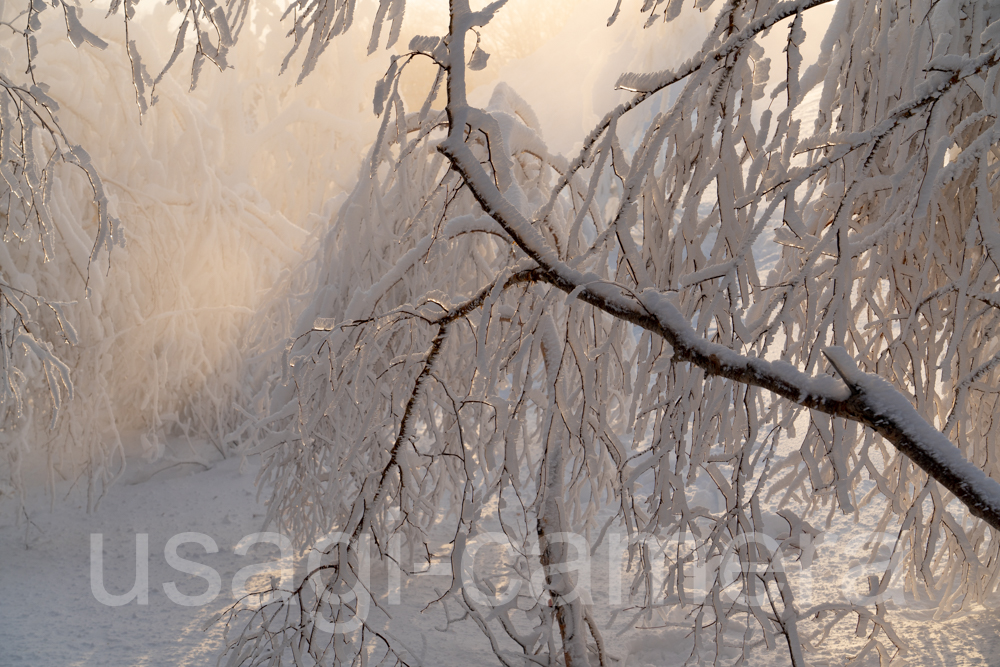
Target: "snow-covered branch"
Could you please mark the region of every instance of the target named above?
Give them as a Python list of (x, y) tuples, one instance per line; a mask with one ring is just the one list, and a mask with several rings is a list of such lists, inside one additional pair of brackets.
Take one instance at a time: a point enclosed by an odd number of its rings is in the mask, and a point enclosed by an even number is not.
[[(465, 17), (468, 9), (461, 0), (453, 3), (448, 69), (450, 133), (438, 149), (449, 158), (485, 212), (500, 224), (527, 256), (538, 263), (542, 280), (613, 316), (659, 334), (672, 346), (674, 362), (690, 362), (710, 374), (766, 389), (798, 404), (837, 417), (850, 419), (876, 430), (958, 498), (975, 514), (1000, 531), (1000, 484), (969, 463), (946, 437), (927, 423), (897, 390), (880, 378), (861, 373), (842, 347), (834, 347), (824, 350), (846, 384), (833, 381), (828, 377), (812, 377), (793, 369), (786, 363), (742, 356), (724, 346), (706, 341), (696, 334), (679, 310), (660, 292), (648, 289), (636, 295), (624, 286), (609, 284), (596, 275), (580, 273), (564, 263), (525, 217), (505, 197), (464, 142), (465, 120), (470, 114), (464, 92), (464, 31), (473, 22)], [(941, 87), (923, 94), (930, 95)]]

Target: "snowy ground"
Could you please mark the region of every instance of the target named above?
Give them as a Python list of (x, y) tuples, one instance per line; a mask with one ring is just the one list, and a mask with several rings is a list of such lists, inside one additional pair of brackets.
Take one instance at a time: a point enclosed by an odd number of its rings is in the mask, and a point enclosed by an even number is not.
[[(259, 545), (242, 557), (233, 549), (244, 536), (260, 530), (264, 507), (257, 502), (252, 461), (241, 474), (238, 457), (215, 463), (208, 471), (191, 465), (166, 469), (141, 482), (151, 471), (135, 464), (125, 482), (113, 486), (96, 513), (86, 513), (84, 494), (67, 482), (60, 483), (54, 511), (39, 484), (28, 502), (30, 521), (16, 521), (8, 507), (0, 517), (0, 587), (4, 600), (0, 630), (0, 665), (65, 666), (157, 666), (214, 665), (221, 645), (221, 627), (204, 625), (233, 601), (231, 586), (235, 572), (249, 565), (275, 561), (278, 549)], [(942, 621), (900, 596), (891, 617), (911, 648), (900, 664), (935, 666), (1000, 665), (1000, 615), (981, 607)], [(420, 613), (430, 593), (447, 588), (448, 578), (427, 576), (404, 581), (398, 605), (387, 605), (393, 617), (387, 628), (425, 665), (491, 664), (482, 634), (469, 620), (448, 625), (440, 606)], [(682, 630), (660, 628), (618, 636), (622, 617), (605, 632), (613, 653), (628, 658), (629, 665), (668, 667), (684, 663), (692, 646)], [(194, 542), (181, 545), (176, 551), (182, 558), (209, 566), (220, 575), (221, 592), (204, 606), (182, 606), (170, 600), (162, 585), (174, 581), (180, 594), (194, 597), (207, 591), (207, 580), (169, 567), (163, 549), (170, 537), (183, 532), (204, 533), (217, 543), (218, 553), (208, 553)], [(110, 595), (128, 593), (135, 580), (136, 534), (148, 534), (148, 605), (106, 606), (96, 599), (91, 587), (91, 535), (103, 534), (104, 586)], [(839, 594), (850, 537), (864, 529), (845, 520), (846, 532), (837, 526), (818, 547), (812, 586), (814, 599)], [(841, 665), (853, 645), (853, 624), (846, 623), (842, 634), (812, 658), (814, 665)], [(788, 665), (787, 654), (779, 643), (775, 651), (758, 650), (752, 663), (769, 666)], [(594, 567), (595, 606), (601, 608), (607, 577)], [(385, 573), (373, 572), (373, 579), (384, 581)], [(859, 664), (878, 664), (874, 655)], [(377, 580), (374, 589), (386, 590)]]
[[(228, 604), (232, 597), (227, 588), (235, 571), (253, 559), (234, 556), (233, 547), (244, 534), (254, 532), (262, 519), (261, 507), (256, 501), (252, 473), (239, 474), (239, 460), (229, 459), (204, 472), (171, 477), (183, 469), (168, 470), (140, 484), (121, 483), (113, 486), (96, 513), (87, 514), (84, 494), (75, 491), (64, 501), (69, 483), (60, 486), (54, 512), (50, 511), (43, 491), (29, 498), (30, 522), (15, 524), (9, 510), (0, 521), (0, 587), (6, 600), (0, 632), (0, 665), (213, 665), (222, 635), (218, 627), (202, 632), (205, 622)], [(197, 559), (220, 572), (224, 591), (206, 607), (182, 607), (168, 600), (160, 584), (175, 580), (181, 592), (194, 595), (205, 591), (206, 582), (173, 570), (164, 561), (164, 545), (172, 535), (186, 531), (204, 532), (217, 542), (219, 551)], [(148, 605), (132, 603), (116, 607), (102, 605), (91, 592), (90, 540), (93, 533), (103, 533), (104, 583), (109, 594), (128, 593), (135, 579), (136, 533), (148, 533), (149, 558)], [(204, 553), (196, 544), (188, 544), (179, 548), (180, 553)]]

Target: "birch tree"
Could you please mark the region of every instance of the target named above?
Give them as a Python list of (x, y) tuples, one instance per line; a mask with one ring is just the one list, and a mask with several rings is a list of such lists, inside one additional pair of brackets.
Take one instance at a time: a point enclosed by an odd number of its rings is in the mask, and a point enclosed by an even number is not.
[[(826, 0), (697, 3), (717, 18), (701, 49), (676, 69), (622, 73), (617, 86), (633, 96), (606, 114), (569, 159), (549, 152), (528, 101), (501, 84), (485, 109), (469, 105), (465, 77), (489, 59), (480, 42), (504, 1), (472, 11), (467, 0), (451, 0), (448, 34), (415, 37), (375, 87), (374, 110), (383, 120), (359, 183), (332, 220), (315, 257), (289, 280), (300, 314), (283, 347), (283, 366), (247, 435), (271, 492), (268, 521), (293, 531), (306, 545), (333, 529), (343, 537), (284, 599), (228, 616), (230, 664), (340, 664), (364, 655), (407, 664), (415, 657), (362, 618), (363, 597), (333, 595), (357, 578), (355, 545), (370, 537), (374, 559), (395, 562), (390, 544), (451, 563), (453, 584), (435, 604), (453, 604), (485, 634), (500, 664), (612, 664), (591, 604), (574, 593), (565, 533), (585, 535), (594, 550), (612, 525), (630, 535), (629, 607), (650, 615), (658, 604), (686, 608), (694, 635), (693, 662), (743, 661), (754, 643), (785, 644), (794, 665), (804, 665), (835, 625), (857, 621), (858, 651), (886, 662), (905, 648), (877, 594), (902, 576), (908, 590), (947, 609), (977, 603), (996, 590), (1000, 499), (996, 452), (998, 231), (996, 212), (997, 14), (986, 2), (837, 2), (825, 34), (807, 34), (803, 24)], [(839, 599), (803, 608), (779, 561), (802, 557), (811, 519), (876, 508), (900, 558), (869, 580), (871, 597), (860, 603)], [(543, 588), (485, 609), (462, 582), (462, 548), (493, 524), (545, 572)], [(308, 48), (305, 72), (333, 35), (349, 27), (352, 2), (295, 4), (295, 47)], [(731, 581), (717, 575), (700, 603), (685, 592), (685, 564), (722, 557), (729, 549), (747, 564)], [(405, 109), (398, 85), (417, 58), (430, 58), (439, 73), (421, 109)], [(616, 5), (609, 21), (672, 21), (687, 9), (680, 2), (647, 1), (638, 17)], [(403, 3), (384, 1), (378, 10), (370, 48), (398, 36)], [(649, 550), (653, 538), (701, 544), (700, 551)], [(723, 500), (715, 511), (694, 498), (700, 480)], [(821, 40), (819, 61), (803, 67), (805, 40)], [(430, 534), (444, 525), (452, 541), (435, 554)], [(358, 622), (352, 633), (330, 631), (329, 618)], [(528, 579), (527, 568), (513, 565), (504, 577)], [(780, 53), (763, 45), (774, 34), (784, 43)], [(501, 583), (479, 580), (480, 591), (496, 592)]]
[[(246, 374), (261, 391), (239, 408), (250, 417), (231, 435), (263, 459), (261, 482), (270, 493), (267, 522), (314, 546), (305, 577), (264, 604), (236, 604), (225, 618), (230, 665), (416, 662), (416, 656), (365, 615), (378, 598), (360, 584), (370, 556), (380, 567), (414, 569), (443, 560), (453, 581), (437, 600), (483, 634), (500, 664), (613, 664), (598, 608), (575, 588), (572, 534), (595, 551), (613, 529), (627, 534), (626, 602), (635, 624), (669, 607), (681, 610), (694, 635), (691, 663), (743, 662), (755, 647), (785, 645), (793, 665), (803, 665), (837, 626), (855, 624), (858, 653), (887, 662), (905, 648), (879, 595), (901, 578), (908, 591), (949, 611), (996, 593), (1000, 504), (994, 423), (1000, 350), (995, 342), (1000, 235), (996, 213), (998, 9), (987, 3), (830, 0), (645, 2), (640, 9), (609, 5), (610, 21), (676, 21), (688, 10), (711, 12), (715, 19), (703, 46), (678, 68), (622, 73), (617, 86), (632, 96), (604, 116), (571, 157), (551, 153), (529, 101), (500, 84), (485, 108), (469, 104), (465, 78), (489, 62), (482, 43), (505, 0), (473, 10), (467, 0), (451, 0), (448, 33), (414, 37), (374, 87), (374, 111), (382, 120), (357, 185), (332, 217), (312, 257), (288, 276), (271, 307), (261, 310)], [(801, 606), (783, 563), (805, 558), (813, 524), (835, 513), (880, 512), (882, 529), (893, 535), (891, 566), (868, 578), (870, 597)], [(284, 64), (308, 78), (331, 43), (354, 25), (355, 1), (297, 0), (286, 13), (293, 44)], [(170, 64), (192, 43), (183, 32), (195, 25), (194, 76), (205, 59), (222, 66), (248, 8), (180, 3), (185, 16)], [(506, 572), (467, 576), (466, 545), (497, 527), (518, 554)], [(398, 46), (405, 0), (380, 1), (368, 50)], [(438, 73), (422, 106), (407, 110), (399, 86), (417, 59), (430, 59)], [(715, 575), (699, 599), (686, 589), (684, 568), (733, 556), (748, 567)], [(132, 74), (140, 110), (155, 81), (135, 63)], [(825, 34), (806, 33), (807, 20), (826, 3), (833, 6)], [(819, 60), (804, 67), (805, 40), (820, 40)], [(483, 605), (483, 598), (514, 590), (514, 580), (523, 584), (501, 604)]]

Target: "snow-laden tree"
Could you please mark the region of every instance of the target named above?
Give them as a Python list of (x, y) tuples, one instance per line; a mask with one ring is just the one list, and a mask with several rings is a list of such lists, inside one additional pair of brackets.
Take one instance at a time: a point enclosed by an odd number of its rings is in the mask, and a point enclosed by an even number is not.
[[(343, 153), (362, 153), (377, 122), (368, 109), (336, 107), (339, 96), (367, 97), (380, 65), (363, 59), (367, 39), (359, 33), (339, 42), (304, 85), (277, 74), (289, 42), (275, 28), (283, 7), (260, 0), (228, 57), (237, 72), (203, 71), (193, 92), (190, 71), (178, 65), (162, 75), (177, 38), (166, 30), (177, 6), (156, 7), (103, 17), (109, 7), (83, 12), (71, 3), (5, 3), (0, 16), (0, 220), (4, 236), (0, 251), (0, 502), (20, 515), (26, 475), (35, 458), (49, 463), (50, 480), (76, 479), (94, 507), (109, 484), (125, 473), (125, 452), (161, 457), (160, 466), (183, 462), (197, 469), (220, 454), (189, 451), (185, 437), (211, 442), (224, 454), (234, 445), (225, 439), (243, 417), (231, 405), (251, 388), (243, 383), (240, 342), (247, 323), (280, 270), (295, 265), (326, 199), (354, 185), (356, 163), (343, 164)], [(147, 113), (140, 115), (133, 63), (147, 63), (157, 82), (142, 89)], [(340, 74), (339, 59), (355, 63), (349, 75)], [(184, 7), (198, 17), (201, 5)]]
[[(694, 631), (693, 662), (740, 662), (753, 645), (784, 639), (794, 665), (803, 665), (835, 625), (857, 621), (858, 653), (887, 661), (903, 647), (878, 596), (894, 581), (946, 611), (979, 602), (996, 591), (1000, 502), (996, 450), (998, 267), (1000, 236), (996, 212), (999, 14), (988, 2), (837, 2), (828, 12), (824, 34), (803, 28), (825, 0), (696, 3), (716, 17), (703, 46), (679, 67), (620, 75), (618, 87), (634, 94), (602, 119), (570, 159), (550, 153), (529, 102), (502, 84), (482, 109), (467, 102), (466, 75), (488, 62), (481, 43), (503, 1), (472, 11), (467, 0), (451, 0), (448, 34), (414, 37), (375, 87), (374, 106), (383, 121), (357, 186), (334, 216), (316, 254), (287, 283), (298, 314), (259, 420), (246, 430), (251, 451), (263, 454), (262, 481), (272, 489), (267, 519), (309, 544), (332, 530), (342, 535), (288, 597), (229, 617), (230, 664), (336, 664), (378, 657), (406, 663), (416, 658), (366, 619), (367, 594), (341, 595), (355, 580), (363, 542), (383, 565), (418, 570), (434, 561), (451, 562), (453, 582), (433, 604), (450, 605), (483, 632), (502, 664), (611, 664), (593, 604), (575, 593), (566, 533), (580, 534), (595, 551), (611, 527), (630, 535), (625, 606), (639, 619), (673, 606)], [(812, 520), (876, 507), (891, 540), (889, 566), (868, 578), (870, 598), (800, 606), (783, 565), (806, 555)], [(489, 530), (503, 530), (518, 554), (503, 572), (472, 582), (480, 595), (508, 591), (538, 566), (546, 573), (541, 588), (524, 586), (500, 606), (483, 606), (463, 578), (463, 546)], [(295, 44), (309, 49), (305, 71), (334, 35), (349, 26), (353, 2), (295, 4)], [(416, 59), (431, 59), (439, 73), (421, 109), (405, 109), (398, 87)], [(728, 578), (718, 572), (699, 601), (685, 587), (685, 568), (735, 553), (746, 566)], [(679, 1), (646, 1), (640, 18), (614, 6), (611, 21), (673, 21), (689, 10)], [(385, 0), (375, 20), (371, 48), (398, 36), (404, 3)], [(822, 40), (817, 61), (803, 67), (805, 40)], [(332, 619), (361, 627), (331, 634)]]
[[(887, 661), (906, 644), (893, 630), (880, 593), (896, 583), (946, 613), (996, 593), (1000, 502), (994, 425), (1000, 350), (995, 340), (1000, 234), (996, 213), (998, 9), (989, 3), (796, 0), (770, 2), (646, 0), (641, 7), (608, 6), (612, 22), (678, 21), (695, 9), (714, 17), (703, 46), (680, 65), (659, 71), (623, 72), (617, 86), (633, 95), (606, 115), (569, 158), (549, 151), (530, 101), (501, 84), (483, 108), (469, 104), (466, 80), (489, 61), (484, 46), (504, 1), (472, 10), (467, 0), (451, 0), (448, 33), (414, 37), (374, 87), (374, 111), (382, 119), (359, 180), (322, 233), (313, 256), (290, 273), (255, 319), (243, 377), (259, 393), (245, 397), (232, 433), (263, 458), (262, 481), (271, 493), (267, 520), (309, 546), (329, 537), (291, 594), (227, 615), (229, 665), (415, 661), (414, 654), (361, 609), (379, 601), (356, 583), (367, 549), (380, 568), (418, 571), (433, 562), (449, 563), (454, 583), (429, 602), (483, 633), (501, 664), (613, 664), (616, 659), (601, 634), (609, 613), (626, 613), (632, 626), (654, 617), (688, 624), (694, 635), (691, 662), (740, 662), (756, 645), (783, 642), (798, 666), (834, 631), (853, 625), (857, 656)], [(53, 179), (33, 163), (29, 140), (42, 131), (48, 158), (83, 168), (97, 211), (96, 248), (116, 237), (96, 170), (47, 117), (44, 87), (4, 83), (17, 115), (2, 117), (4, 179), (8, 186), (7, 233), (44, 240), (48, 213), (31, 198)], [(802, 605), (788, 564), (809, 559), (813, 522), (863, 511), (880, 513), (889, 565), (867, 579), (870, 596)], [(175, 2), (182, 17), (168, 66), (193, 49), (192, 84), (207, 60), (222, 67), (254, 8), (247, 2), (219, 4)], [(326, 50), (355, 24), (355, 0), (297, 0), (285, 14), (293, 45), (284, 62), (304, 82), (318, 76)], [(4, 277), (4, 380), (12, 395), (24, 385), (17, 362), (65, 390), (70, 371), (33, 331), (22, 294), (32, 291)], [(577, 534), (595, 552), (615, 533), (625, 534), (624, 600), (612, 610), (576, 593)], [(486, 532), (503, 533), (515, 549), (505, 569), (470, 574), (464, 547)], [(124, 44), (137, 111), (146, 111), (161, 80), (145, 72), (141, 41), (129, 32)], [(379, 0), (368, 51), (399, 40), (405, 1)], [(420, 108), (406, 110), (400, 89), (419, 61), (431, 62), (438, 75)], [(688, 589), (688, 568), (734, 557), (743, 568), (715, 570), (700, 596)], [(77, 8), (60, 4), (71, 42), (105, 42), (82, 26)], [(36, 2), (21, 17), (26, 58), (33, 59)], [(134, 32), (135, 2), (110, 8)], [(806, 42), (820, 42), (816, 62), (804, 63)], [(37, 298), (61, 322), (61, 304)], [(508, 598), (499, 605), (483, 605), (483, 595)]]

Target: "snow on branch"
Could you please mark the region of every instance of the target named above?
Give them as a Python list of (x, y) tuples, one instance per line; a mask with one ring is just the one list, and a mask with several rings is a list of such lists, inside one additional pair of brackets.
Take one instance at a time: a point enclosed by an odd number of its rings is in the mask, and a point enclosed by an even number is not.
[[(964, 459), (958, 449), (914, 411), (908, 400), (884, 380), (860, 373), (842, 348), (827, 348), (826, 353), (847, 385), (801, 373), (784, 363), (745, 357), (723, 346), (703, 340), (665, 296), (655, 290), (646, 290), (637, 295), (625, 286), (609, 284), (596, 275), (581, 273), (560, 261), (558, 254), (500, 190), (464, 141), (465, 120), (474, 114), (465, 101), (464, 60), (463, 31), (471, 27), (466, 1), (453, 2), (452, 31), (447, 63), (449, 99), (447, 109), (451, 123), (448, 138), (438, 147), (449, 159), (485, 212), (503, 228), (526, 255), (538, 263), (542, 280), (606, 312), (661, 335), (673, 347), (673, 360), (693, 363), (707, 373), (766, 389), (798, 404), (837, 417), (849, 419), (875, 429), (969, 507), (970, 511), (1000, 531), (1000, 484)], [(910, 109), (924, 104), (947, 87), (948, 81), (919, 88), (917, 99), (904, 107)], [(975, 67), (962, 68), (970, 74), (992, 62), (993, 53), (978, 57)], [(786, 11), (782, 18), (804, 8), (810, 3), (788, 3), (800, 8)]]

